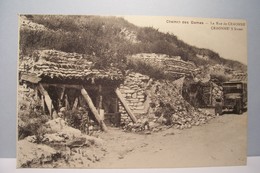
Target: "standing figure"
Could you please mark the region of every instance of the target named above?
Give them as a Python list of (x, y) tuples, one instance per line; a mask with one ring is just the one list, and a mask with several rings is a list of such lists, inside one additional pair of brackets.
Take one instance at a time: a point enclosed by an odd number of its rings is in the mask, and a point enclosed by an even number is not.
[(215, 109), (215, 115), (217, 116), (222, 115), (222, 99), (220, 98), (216, 98)]

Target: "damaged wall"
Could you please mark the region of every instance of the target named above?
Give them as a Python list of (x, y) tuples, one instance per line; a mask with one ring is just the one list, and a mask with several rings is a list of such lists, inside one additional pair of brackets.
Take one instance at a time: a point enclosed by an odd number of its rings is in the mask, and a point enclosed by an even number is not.
[[(124, 83), (120, 85), (119, 89), (123, 96), (127, 102), (130, 108), (133, 112), (135, 114), (142, 114), (147, 112), (148, 106), (147, 96), (146, 92), (145, 92), (148, 85), (149, 77), (145, 75), (138, 73), (130, 72), (126, 77)], [(131, 120), (121, 103), (119, 103), (119, 110), (121, 113), (121, 123), (128, 124), (126, 123), (131, 122)]]
[[(125, 82), (120, 86), (120, 90), (132, 111), (134, 112), (138, 120), (137, 123), (142, 122), (145, 118), (148, 122), (163, 123), (166, 121), (168, 115), (171, 122), (169, 124), (175, 125), (176, 127), (181, 129), (188, 128), (202, 124), (206, 123), (209, 120), (215, 116), (200, 109), (195, 108), (185, 100), (182, 96), (182, 90), (184, 79), (184, 77), (174, 81), (168, 80), (155, 80), (139, 73), (134, 73), (132, 72), (127, 75)], [(121, 123), (124, 125), (128, 125), (132, 124), (130, 118), (120, 103), (119, 110), (121, 113)], [(149, 107), (153, 103), (153, 108)], [(148, 123), (153, 124), (155, 123)]]

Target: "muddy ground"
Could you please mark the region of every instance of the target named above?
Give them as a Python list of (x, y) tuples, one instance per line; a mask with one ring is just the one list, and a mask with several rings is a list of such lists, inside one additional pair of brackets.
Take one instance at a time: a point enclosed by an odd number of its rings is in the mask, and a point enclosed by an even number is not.
[(189, 129), (181, 130), (171, 128), (155, 133), (143, 135), (139, 134), (123, 132), (114, 128), (110, 128), (108, 133), (101, 134), (100, 137), (106, 141), (105, 147), (106, 151), (104, 158), (94, 164), (91, 165), (92, 168), (150, 168), (173, 167), (186, 167), (209, 166), (242, 165), (246, 163), (247, 139), (247, 113), (243, 113), (242, 115), (228, 114), (212, 119), (209, 123)]

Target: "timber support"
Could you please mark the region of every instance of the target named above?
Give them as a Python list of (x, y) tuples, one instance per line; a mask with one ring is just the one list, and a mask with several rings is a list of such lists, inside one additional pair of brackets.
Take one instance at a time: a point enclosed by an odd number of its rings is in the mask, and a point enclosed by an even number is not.
[(133, 122), (136, 123), (137, 121), (137, 119), (132, 111), (128, 105), (126, 101), (118, 88), (115, 90), (115, 92), (116, 94), (119, 99), (127, 112)]
[(42, 95), (43, 96), (45, 96), (41, 98), (44, 99), (44, 100), (46, 104), (51, 117), (53, 118), (57, 117), (57, 113), (54, 109), (53, 111), (54, 105), (53, 107), (52, 101), (48, 93), (42, 85), (41, 82), (38, 87), (37, 87)]
[(100, 126), (101, 126), (102, 130), (106, 132), (107, 130), (107, 128), (105, 124), (99, 114), (90, 97), (88, 93), (84, 88), (85, 87), (81, 86), (81, 93), (88, 105), (90, 109), (94, 115)]

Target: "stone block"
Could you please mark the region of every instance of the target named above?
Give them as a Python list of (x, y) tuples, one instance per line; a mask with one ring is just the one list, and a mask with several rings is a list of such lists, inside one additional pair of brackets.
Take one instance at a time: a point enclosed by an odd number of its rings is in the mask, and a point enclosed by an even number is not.
[(134, 109), (139, 110), (143, 110), (144, 108), (144, 106), (138, 106)]
[(132, 98), (137, 98), (137, 93), (133, 93), (132, 96)]
[(142, 106), (144, 104), (142, 102), (138, 102), (136, 105), (138, 108), (138, 106)]
[(126, 95), (134, 93), (136, 91), (132, 89), (127, 89), (123, 91), (125, 92), (124, 93), (128, 94)]
[(129, 102), (135, 103), (139, 101), (137, 98), (131, 98), (126, 100)]
[(144, 102), (145, 100), (146, 99), (143, 98), (139, 99), (139, 102)]
[(142, 99), (146, 98), (145, 97), (143, 94), (142, 95), (138, 95), (137, 98)]

